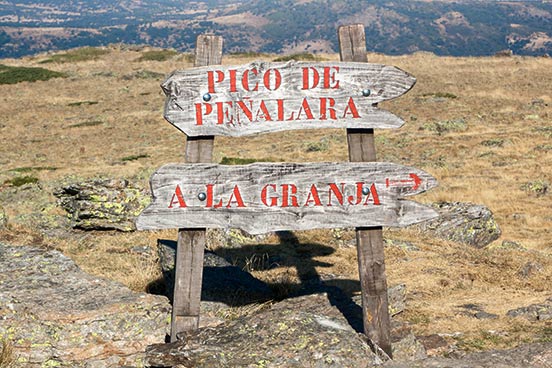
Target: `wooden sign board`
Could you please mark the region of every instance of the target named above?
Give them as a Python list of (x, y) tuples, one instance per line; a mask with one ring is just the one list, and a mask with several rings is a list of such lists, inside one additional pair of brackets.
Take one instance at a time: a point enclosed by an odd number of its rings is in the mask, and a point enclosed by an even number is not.
[(404, 226), (434, 218), (438, 215), (433, 209), (401, 198), (423, 192), (437, 185), (436, 179), (420, 170), (391, 163), (261, 163), (239, 166), (231, 166), (212, 164), (172, 164), (161, 167), (150, 179), (154, 200), (152, 204), (142, 212), (136, 223), (138, 229), (187, 228), (240, 228), (252, 234), (281, 230), (303, 230), (319, 228), (386, 226)]
[(175, 72), (161, 85), (167, 96), (165, 107), (165, 119), (189, 136), (221, 135), (236, 136), (287, 130), (314, 128), (398, 128), (405, 122), (389, 112), (377, 108), (374, 104), (401, 96), (412, 88), (416, 81), (414, 77), (396, 67), (377, 64), (332, 62), (299, 62), (291, 61), (287, 63), (273, 63), (259, 62), (233, 67), (214, 66), (195, 68)]

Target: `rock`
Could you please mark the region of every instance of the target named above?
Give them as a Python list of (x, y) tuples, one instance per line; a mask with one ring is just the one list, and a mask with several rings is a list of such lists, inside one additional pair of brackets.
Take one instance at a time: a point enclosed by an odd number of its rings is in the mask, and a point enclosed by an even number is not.
[(537, 262), (528, 261), (530, 262), (525, 263), (523, 267), (518, 271), (518, 276), (522, 277), (523, 278), (527, 278), (532, 276), (543, 271), (543, 265)]
[(397, 361), (413, 361), (422, 359), (427, 357), (426, 351), (423, 345), (414, 335), (408, 325), (397, 321), (392, 321), (391, 330), (391, 338), (393, 359)]
[(486, 206), (469, 203), (453, 202), (441, 202), (433, 205), (439, 214), (438, 218), (418, 225), (424, 231), (431, 233), (438, 237), (451, 241), (467, 244), (478, 248), (482, 248), (499, 238), (501, 234), (498, 224), (494, 220), (492, 213)]
[(126, 180), (118, 179), (95, 179), (79, 183), (68, 185), (56, 190), (54, 194), (59, 198), (59, 204), (71, 215), (74, 227), (86, 230), (108, 230), (131, 231), (135, 230), (134, 220), (150, 201), (150, 194)]
[(490, 313), (484, 311), (482, 307), (476, 304), (465, 304), (463, 305), (459, 306), (465, 310), (461, 313), (467, 316), (476, 318), (477, 319), (494, 319), (498, 318), (498, 315)]
[[(232, 265), (223, 258), (218, 256), (212, 252), (206, 251), (204, 257), (203, 281), (202, 286), (202, 301), (218, 302), (231, 306), (236, 306), (267, 301), (274, 297), (272, 291), (267, 284), (255, 278), (249, 273), (242, 270), (238, 267)], [(172, 298), (174, 286), (174, 271), (176, 242), (168, 240), (158, 240), (159, 256), (162, 270), (167, 287), (167, 294)]]
[(153, 345), (146, 351), (146, 366), (156, 367), (250, 367), (369, 367), (380, 361), (362, 337), (351, 328), (338, 309), (330, 305), (327, 294), (316, 294), (284, 300), (249, 316), (241, 317), (216, 328), (205, 328), (181, 335), (182, 340), (168, 345)]
[(504, 240), (501, 244), (501, 245), (496, 247), (495, 249), (513, 250), (522, 251), (526, 251), (527, 249), (517, 242), (509, 240)]
[(451, 350), (450, 344), (448, 342), (445, 338), (437, 334), (431, 334), (433, 335), (421, 336), (417, 337), (420, 342), (423, 346), (428, 356), (436, 356), (444, 354), (450, 352)]
[(529, 320), (534, 321), (552, 320), (552, 296), (543, 303), (539, 304), (533, 304), (526, 307), (523, 307), (511, 310), (507, 312), (507, 316), (514, 317), (521, 317)]
[(2, 206), (0, 206), (0, 230), (4, 229), (7, 225), (8, 222), (8, 218)]
[(473, 367), (482, 368), (548, 368), (552, 366), (552, 342), (547, 343), (524, 345), (519, 347), (507, 350), (495, 350), (470, 354), (458, 359), (437, 358), (435, 357), (413, 362), (406, 362), (389, 361), (382, 366), (385, 368), (440, 368), (444, 367), (451, 368), (469, 368)]
[(25, 246), (0, 245), (0, 334), (11, 342), (22, 366), (29, 367), (117, 367), (125, 365), (139, 365), (147, 345), (164, 342), (168, 332), (170, 305), (165, 297), (133, 292), (121, 284), (84, 273), (72, 260), (57, 251)]

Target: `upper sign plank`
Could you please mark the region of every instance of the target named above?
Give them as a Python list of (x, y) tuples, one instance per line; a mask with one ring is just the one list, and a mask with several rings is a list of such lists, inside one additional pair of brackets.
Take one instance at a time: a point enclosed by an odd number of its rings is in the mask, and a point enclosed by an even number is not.
[(154, 173), (151, 179), (154, 202), (142, 212), (136, 223), (138, 229), (185, 228), (241, 228), (253, 234), (279, 230), (303, 230), (317, 228), (325, 228), (363, 226), (404, 226), (433, 218), (437, 215), (433, 209), (413, 202), (400, 199), (400, 197), (421, 193), (437, 185), (436, 179), (421, 170), (390, 163), (281, 163), (275, 164), (259, 163), (242, 166), (230, 166), (211, 164), (172, 164), (164, 166)]
[(316, 63), (291, 61), (287, 63), (271, 63), (259, 62), (233, 67), (214, 66), (195, 68), (173, 72), (161, 86), (167, 96), (165, 107), (165, 118), (188, 136), (217, 135), (237, 136), (286, 130), (317, 128), (398, 128), (405, 122), (391, 113), (377, 108), (374, 104), (401, 96), (412, 88), (417, 79), (396, 67), (377, 64), (361, 63), (324, 62)]

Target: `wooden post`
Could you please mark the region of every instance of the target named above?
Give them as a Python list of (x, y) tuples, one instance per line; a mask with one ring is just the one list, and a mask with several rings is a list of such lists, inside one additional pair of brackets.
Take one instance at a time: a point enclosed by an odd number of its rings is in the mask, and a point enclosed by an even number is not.
[[(365, 335), (392, 358), (392, 351), (390, 337), (390, 318), (388, 308), (387, 284), (386, 280), (382, 231), (382, 227), (356, 228), (357, 249), (362, 298), (363, 319)], [(338, 33), (341, 61), (367, 62), (365, 33), (363, 25), (339, 26)], [(347, 129), (347, 136), (349, 152), (349, 158), (351, 162), (376, 161), (376, 154), (373, 129)]]
[[(175, 281), (173, 297), (173, 306), (171, 326), (171, 342), (176, 341), (178, 333), (195, 329), (199, 327), (200, 303), (201, 297), (203, 262), (206, 229), (179, 229), (175, 267)], [(223, 39), (219, 36), (209, 35), (200, 35), (197, 39), (195, 61), (194, 66), (221, 65)], [(214, 140), (214, 136), (200, 136), (198, 137), (188, 137), (186, 147), (186, 163), (211, 163)]]

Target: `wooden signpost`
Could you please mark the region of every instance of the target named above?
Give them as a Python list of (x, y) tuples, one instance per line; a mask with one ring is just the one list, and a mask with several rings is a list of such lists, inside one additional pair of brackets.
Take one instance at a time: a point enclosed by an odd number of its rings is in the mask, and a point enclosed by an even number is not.
[[(222, 38), (210, 35), (199, 36), (196, 54), (196, 68), (174, 72), (162, 86), (167, 96), (164, 115), (168, 121), (187, 134), (186, 164), (168, 164), (153, 173), (151, 184), (154, 201), (137, 219), (137, 229), (179, 228), (171, 335), (172, 342), (178, 333), (198, 327), (205, 228), (240, 228), (252, 234), (278, 230), (303, 230), (317, 228), (356, 227), (359, 269), (361, 284), (365, 333), (373, 343), (391, 356), (390, 330), (383, 250), (382, 226), (405, 226), (436, 217), (435, 210), (402, 198), (423, 192), (436, 186), (436, 180), (422, 170), (390, 163), (375, 162), (373, 128), (398, 128), (405, 122), (387, 111), (377, 109), (377, 103), (405, 94), (415, 84), (415, 78), (395, 67), (367, 63), (364, 28), (360, 25), (342, 27), (338, 30), (342, 63), (304, 63), (300, 62), (276, 63), (258, 62), (235, 67), (205, 66), (221, 62)], [(350, 163), (259, 163), (241, 166), (225, 166), (211, 163), (214, 135), (238, 136), (285, 130), (347, 127)]]

